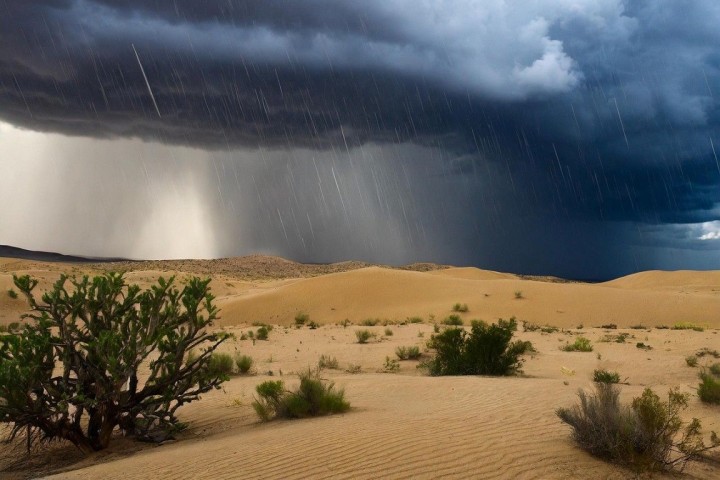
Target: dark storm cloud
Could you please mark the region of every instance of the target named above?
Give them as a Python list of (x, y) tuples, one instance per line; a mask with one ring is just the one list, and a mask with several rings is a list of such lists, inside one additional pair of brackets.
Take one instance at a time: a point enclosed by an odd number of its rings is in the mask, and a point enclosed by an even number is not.
[[(328, 1), (229, 1), (5, 0), (0, 2), (0, 119), (35, 130), (96, 137), (137, 137), (218, 150), (262, 146), (278, 149), (303, 148), (346, 151), (368, 144), (413, 143), (448, 153), (438, 157), (440, 177), (462, 181), (467, 187), (467, 209), (503, 209), (542, 230), (543, 221), (629, 222), (651, 225), (702, 224), (720, 219), (720, 52), (720, 4), (714, 1), (674, 2), (591, 0), (417, 2), (413, 0)], [(600, 238), (594, 227), (568, 236)], [(148, 77), (149, 91), (133, 46)], [(438, 214), (429, 204), (425, 215)], [(524, 228), (506, 227), (515, 234)]]

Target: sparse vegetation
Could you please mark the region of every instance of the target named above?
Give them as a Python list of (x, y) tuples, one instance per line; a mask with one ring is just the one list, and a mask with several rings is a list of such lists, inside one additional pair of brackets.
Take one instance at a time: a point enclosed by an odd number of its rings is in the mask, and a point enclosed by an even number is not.
[(716, 376), (719, 376), (720, 378), (720, 363), (715, 363), (711, 365), (710, 365), (709, 369), (710, 373)]
[(394, 333), (392, 329), (390, 328), (385, 328), (384, 333), (385, 336), (392, 336)]
[(295, 319), (295, 325), (299, 327), (300, 327), (306, 324), (310, 318), (308, 314), (303, 312), (298, 312), (295, 316), (294, 321)]
[(395, 373), (400, 370), (400, 365), (398, 360), (394, 359), (392, 359), (388, 356), (387, 355), (383, 366), (383, 372), (388, 373)]
[(525, 347), (523, 342), (511, 342), (513, 334), (517, 327), (515, 319), (506, 320), (499, 319), (497, 324), (490, 325), (480, 322), (473, 325), (470, 333), (458, 328), (451, 328), (433, 336), (428, 343), (428, 347), (436, 351), (435, 356), (423, 364), (429, 371), (430, 375), (510, 375), (521, 371), (522, 360), (520, 356)]
[(242, 355), (238, 353), (235, 357), (235, 363), (239, 374), (247, 374), (253, 366), (254, 362), (251, 356), (246, 355)]
[(207, 368), (209, 374), (213, 376), (230, 376), (233, 372), (233, 366), (234, 364), (233, 359), (230, 355), (226, 353), (214, 352), (210, 357)]
[(672, 327), (673, 330), (691, 330), (695, 331), (702, 332), (705, 330), (702, 326), (695, 324), (687, 322), (677, 322), (679, 323), (675, 323)]
[(704, 403), (720, 404), (720, 379), (709, 372), (701, 372), (699, 376), (701, 381), (697, 390), (698, 396)]
[(327, 415), (345, 412), (350, 409), (350, 405), (345, 399), (343, 390), (335, 390), (333, 382), (327, 382), (320, 378), (318, 371), (308, 370), (300, 375), (300, 384), (295, 391), (285, 390), (283, 381), (267, 381), (260, 384), (256, 387), (257, 397), (253, 403), (253, 407), (262, 421), (269, 421), (276, 417), (292, 419)]
[(410, 317), (407, 319), (408, 323), (415, 324), (423, 323), (423, 319), (421, 317), (415, 316), (414, 317)]
[(602, 330), (603, 329), (610, 329), (614, 330), (617, 329), (617, 324), (611, 323), (609, 324), (607, 324), (601, 325)]
[(594, 351), (590, 340), (584, 337), (577, 337), (572, 345), (568, 343), (562, 347), (562, 350), (568, 352), (589, 352)]
[(257, 330), (255, 337), (257, 340), (261, 340), (263, 341), (268, 340), (269, 333), (270, 329), (267, 325), (261, 325)]
[(418, 346), (411, 346), (407, 347), (403, 346), (398, 346), (395, 351), (397, 357), (401, 360), (414, 360), (420, 358), (421, 354), (420, 350)]
[(309, 329), (314, 330), (318, 328), (319, 328), (320, 325), (316, 322), (314, 321), (310, 321), (307, 325)]
[(653, 347), (643, 342), (637, 342), (636, 344), (636, 348), (646, 350), (652, 350), (653, 348)]
[(542, 331), (540, 332), (547, 334), (559, 332), (559, 328), (554, 326), (549, 325), (541, 326), (524, 321), (523, 324), (524, 331), (529, 332)]
[(616, 384), (620, 382), (620, 377), (618, 373), (602, 369), (595, 369), (593, 375), (593, 381), (595, 382), (612, 384)]
[(514, 292), (515, 299), (524, 299), (523, 292), (519, 290)]
[[(128, 435), (152, 441), (162, 441), (183, 427), (176, 417), (176, 411), (183, 405), (198, 399), (200, 394), (219, 387), (229, 377), (211, 366), (216, 348), (228, 338), (227, 334), (206, 332), (218, 315), (209, 286), (210, 280), (191, 279), (179, 290), (172, 279), (160, 279), (148, 291), (127, 283), (121, 274), (109, 273), (92, 279), (63, 276), (38, 301), (33, 292), (39, 281), (28, 276), (14, 277), (15, 286), (27, 299), (31, 310), (23, 328), (18, 334), (0, 336), (0, 421), (11, 425), (7, 431), (11, 440), (21, 432), (28, 434), (28, 445), (36, 441), (67, 440), (85, 453), (106, 449), (116, 428)], [(141, 376), (137, 373), (141, 365), (148, 365), (148, 371)], [(189, 355), (194, 347), (198, 353)]]
[(688, 461), (699, 459), (700, 454), (720, 445), (720, 438), (712, 431), (710, 445), (704, 445), (700, 421), (694, 418), (684, 429), (679, 413), (687, 407), (689, 395), (680, 393), (677, 389), (670, 390), (667, 403), (663, 401), (648, 387), (640, 397), (636, 397), (628, 408), (619, 402), (619, 390), (614, 384), (599, 382), (595, 384), (595, 394), (589, 394), (581, 390), (578, 395), (581, 403), (570, 408), (561, 408), (556, 411), (561, 420), (573, 428), (573, 438), (580, 447), (597, 457), (622, 464), (637, 471), (674, 470), (682, 471)]
[(352, 325), (352, 322), (348, 319), (347, 318), (345, 319), (338, 324), (344, 327), (342, 328), (346, 328), (350, 325)]
[(360, 365), (356, 364), (349, 364), (347, 369), (345, 371), (348, 373), (352, 374), (356, 374), (360, 373), (362, 369)]
[(375, 319), (369, 318), (367, 319), (362, 320), (360, 324), (363, 326), (376, 326), (380, 323), (380, 319), (376, 318)]
[(442, 323), (445, 325), (454, 326), (462, 326), (464, 322), (463, 321), (458, 315), (451, 315), (444, 319)]
[(698, 358), (694, 355), (690, 355), (685, 358), (686, 364), (690, 367), (696, 367), (698, 364)]
[(339, 365), (338, 360), (333, 356), (322, 354), (318, 361), (318, 369), (322, 370), (323, 369), (338, 369)]
[(14, 289), (11, 288), (7, 290), (7, 294), (9, 298), (13, 299), (17, 299), (18, 298), (18, 294), (17, 293)]
[(602, 337), (597, 341), (604, 343), (626, 343), (627, 338), (633, 338), (635, 337), (625, 332), (623, 332), (616, 335), (612, 334), (607, 334)]
[(452, 310), (452, 311), (461, 313), (465, 313), (469, 311), (468, 306), (467, 304), (463, 304), (457, 303), (453, 305)]
[(366, 329), (362, 329), (364, 330), (359, 330), (355, 331), (355, 334), (357, 339), (357, 343), (363, 344), (367, 343), (370, 339), (375, 337), (374, 333)]
[(716, 350), (712, 350), (706, 347), (701, 349), (696, 353), (696, 356), (701, 358), (707, 356), (711, 356), (717, 359), (720, 358), (720, 353)]

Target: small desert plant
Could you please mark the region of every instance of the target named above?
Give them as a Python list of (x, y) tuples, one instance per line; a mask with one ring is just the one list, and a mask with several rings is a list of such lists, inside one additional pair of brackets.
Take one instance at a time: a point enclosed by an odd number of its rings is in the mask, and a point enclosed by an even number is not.
[(377, 318), (373, 319), (369, 318), (361, 321), (361, 325), (364, 326), (375, 326), (379, 324), (380, 323), (380, 319)]
[(613, 329), (613, 330), (617, 329), (617, 324), (611, 323), (609, 324), (607, 324), (601, 325), (601, 328), (606, 329)]
[(268, 337), (270, 329), (267, 325), (263, 325), (258, 328), (258, 329), (254, 337), (258, 340), (268, 340)]
[(208, 373), (213, 376), (229, 376), (233, 371), (233, 358), (228, 353), (213, 352), (207, 366)]
[(618, 373), (609, 371), (602, 369), (595, 369), (593, 375), (593, 381), (601, 383), (615, 384), (620, 382), (620, 378)]
[(514, 292), (515, 299), (522, 299), (524, 298), (523, 293), (522, 291), (518, 290)]
[(704, 327), (703, 327), (699, 325), (687, 322), (677, 322), (679, 323), (675, 323), (672, 327), (673, 330), (692, 330), (700, 332), (704, 332)]
[(311, 321), (307, 324), (309, 329), (313, 330), (319, 328), (320, 325), (316, 322), (315, 321)]
[(696, 367), (698, 364), (698, 358), (694, 355), (690, 355), (685, 358), (686, 364), (690, 367)]
[(515, 342), (516, 347), (516, 351), (521, 355), (528, 353), (536, 353), (537, 351), (531, 341), (525, 341), (519, 340)]
[(711, 356), (715, 358), (720, 358), (720, 353), (716, 350), (712, 350), (706, 347), (701, 349), (696, 353), (697, 358), (698, 357)]
[(719, 376), (720, 378), (720, 363), (713, 363), (709, 368), (710, 373), (711, 373), (716, 376)]
[(15, 333), (19, 331), (21, 326), (22, 325), (18, 322), (12, 322), (8, 324), (7, 327), (8, 332)]
[(240, 337), (239, 340), (244, 341), (242, 340), (246, 340), (248, 339), (248, 335), (244, 332), (242, 332)]
[(242, 355), (238, 353), (235, 357), (235, 362), (237, 369), (240, 374), (247, 374), (250, 370), (254, 362), (251, 356), (246, 355)]
[(540, 331), (547, 334), (558, 332), (560, 328), (553, 326), (549, 325), (541, 326), (524, 321), (523, 324), (524, 331), (529, 332)]
[(295, 321), (295, 325), (299, 327), (304, 325), (308, 322), (309, 318), (309, 314), (302, 312), (298, 312), (300, 313), (297, 313), (294, 319)]
[(364, 330), (359, 330), (355, 331), (356, 339), (357, 337), (357, 343), (364, 344), (368, 342), (371, 338), (375, 337), (375, 334), (369, 330), (363, 329)]
[(638, 325), (633, 325), (628, 328), (633, 329), (634, 329), (638, 330), (648, 328), (640, 324), (636, 324)]
[(350, 405), (344, 398), (344, 391), (334, 389), (334, 383), (322, 380), (317, 371), (308, 370), (300, 375), (300, 384), (295, 391), (285, 390), (283, 381), (267, 381), (260, 384), (255, 388), (259, 397), (253, 403), (253, 407), (262, 421), (268, 421), (275, 417), (288, 418), (301, 418), (326, 415), (345, 412), (350, 409)]
[(333, 356), (322, 354), (319, 359), (318, 364), (318, 369), (337, 369), (339, 368), (337, 359)]
[(422, 355), (418, 346), (411, 346), (407, 347), (403, 346), (398, 346), (395, 351), (396, 355), (400, 360), (417, 359)]
[(17, 292), (13, 289), (12, 288), (7, 290), (7, 294), (9, 298), (13, 299), (17, 299), (18, 297), (18, 296)]
[(467, 304), (463, 304), (457, 303), (453, 305), (452, 310), (452, 311), (456, 312), (465, 313), (469, 311), (468, 306)]
[(653, 347), (642, 342), (637, 342), (636, 344), (636, 348), (646, 350), (652, 350)]
[(399, 361), (395, 359), (391, 359), (388, 355), (386, 358), (385, 362), (383, 366), (383, 371), (387, 373), (394, 373), (398, 371), (399, 371), (400, 367)]
[(638, 471), (683, 469), (688, 461), (698, 459), (701, 453), (720, 445), (720, 440), (713, 431), (710, 445), (706, 446), (703, 441), (700, 422), (695, 418), (683, 429), (683, 422), (678, 414), (688, 406), (688, 394), (682, 394), (676, 389), (670, 390), (667, 403), (663, 401), (648, 387), (640, 397), (636, 397), (630, 406), (622, 405), (619, 400), (619, 389), (613, 384), (600, 382), (595, 384), (595, 394), (589, 394), (581, 390), (578, 395), (581, 403), (570, 408), (561, 408), (556, 411), (561, 420), (573, 428), (573, 438), (580, 447), (598, 457), (625, 465)]
[(0, 324), (0, 333), (4, 333), (8, 331), (8, 329), (6, 325), (2, 324)]
[(590, 340), (584, 337), (577, 337), (573, 344), (566, 344), (562, 349), (563, 351), (572, 352), (578, 351), (581, 352), (592, 352), (593, 348)]
[(360, 373), (362, 369), (360, 365), (356, 364), (349, 364), (346, 370), (345, 370), (347, 373), (354, 374)]
[(420, 317), (414, 316), (416, 317), (410, 317), (407, 319), (409, 323), (414, 324), (423, 323), (423, 319)]
[(352, 322), (348, 319), (347, 318), (340, 322), (339, 321), (339, 325), (343, 326), (343, 328), (347, 328), (348, 326), (352, 324)]
[(390, 328), (385, 328), (384, 333), (385, 336), (393, 336), (394, 333), (392, 329)]
[(497, 324), (490, 325), (480, 322), (475, 323), (469, 333), (462, 329), (453, 328), (432, 336), (427, 346), (436, 351), (436, 356), (422, 365), (429, 370), (430, 375), (510, 375), (520, 371), (522, 361), (520, 352), (526, 348), (519, 342), (511, 342), (513, 334), (517, 327), (515, 319), (506, 320), (499, 319)]
[(720, 404), (720, 379), (707, 372), (703, 372), (699, 374), (701, 382), (697, 391), (699, 397), (704, 403)]
[(463, 320), (457, 315), (451, 315), (444, 319), (442, 323), (446, 325), (453, 326), (462, 326), (463, 324)]

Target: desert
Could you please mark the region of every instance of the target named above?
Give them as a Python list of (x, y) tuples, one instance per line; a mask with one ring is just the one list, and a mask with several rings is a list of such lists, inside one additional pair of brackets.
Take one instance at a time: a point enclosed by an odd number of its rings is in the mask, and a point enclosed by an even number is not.
[[(628, 401), (649, 386), (662, 397), (672, 386), (693, 395), (682, 419), (699, 418), (705, 432), (720, 430), (719, 407), (700, 402), (696, 396), (698, 369), (687, 365), (686, 357), (719, 347), (720, 271), (643, 272), (603, 283), (562, 282), (557, 279), (535, 279), (477, 269), (423, 264), (399, 268), (351, 263), (319, 266), (301, 265), (278, 258), (257, 256), (213, 262), (144, 262), (120, 264), (61, 264), (12, 259), (0, 260), (0, 323), (15, 322), (26, 308), (22, 299), (11, 299), (4, 293), (12, 288), (12, 275), (33, 274), (45, 289), (63, 272), (95, 274), (121, 268), (129, 281), (148, 286), (159, 276), (209, 275), (220, 313), (216, 328), (234, 335), (219, 351), (249, 355), (255, 360), (251, 375), (234, 375), (221, 388), (182, 408), (178, 414), (190, 427), (172, 440), (154, 446), (118, 436), (107, 450), (84, 456), (69, 444), (55, 443), (38, 447), (28, 456), (21, 438), (4, 448), (0, 465), (3, 478), (438, 478), (636, 478), (632, 471), (590, 456), (571, 441), (570, 429), (559, 420), (554, 410), (576, 403), (578, 389), (591, 389), (594, 369), (616, 370), (622, 378), (621, 400)], [(467, 329), (472, 318), (489, 322), (516, 317), (520, 326), (514, 337), (532, 342), (535, 351), (525, 355), (521, 374), (505, 377), (471, 376), (428, 376), (414, 360), (397, 360), (396, 348), (416, 345), (425, 357), (433, 355), (426, 343), (449, 315), (458, 315)], [(338, 363), (321, 371), (321, 376), (343, 390), (352, 408), (346, 413), (316, 418), (260, 422), (252, 407), (257, 383), (270, 379), (283, 379), (289, 386), (297, 383), (297, 373), (316, 366), (322, 355)], [(681, 478), (720, 478), (720, 463), (716, 452), (688, 465)], [(580, 336), (591, 340), (593, 352), (571, 352), (560, 350)], [(273, 326), (266, 341), (247, 337), (262, 324)], [(355, 332), (368, 329), (375, 337), (360, 345)], [(297, 314), (304, 313), (313, 326), (295, 324)], [(712, 363), (713, 356), (700, 356), (700, 366)], [(453, 311), (455, 303), (467, 304), (467, 312)]]

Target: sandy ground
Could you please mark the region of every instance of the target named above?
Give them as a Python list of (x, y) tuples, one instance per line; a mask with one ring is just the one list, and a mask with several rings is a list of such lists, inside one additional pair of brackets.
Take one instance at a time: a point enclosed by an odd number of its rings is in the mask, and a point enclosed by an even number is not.
[[(538, 478), (635, 478), (631, 472), (590, 457), (571, 443), (569, 429), (553, 414), (556, 408), (574, 404), (578, 388), (590, 388), (594, 368), (616, 369), (624, 380), (621, 397), (628, 402), (648, 385), (663, 396), (673, 385), (693, 394), (699, 369), (686, 366), (685, 357), (703, 348), (720, 349), (720, 272), (646, 272), (601, 284), (557, 283), (521, 279), (513, 275), (463, 268), (417, 271), (367, 267), (300, 278), (275, 278), (230, 274), (214, 275), (213, 288), (222, 309), (220, 326), (237, 336), (222, 349), (251, 355), (256, 361), (255, 375), (232, 377), (223, 390), (209, 393), (200, 401), (184, 407), (179, 416), (191, 426), (178, 440), (155, 447), (120, 438), (108, 450), (83, 459), (73, 448), (58, 443), (30, 458), (8, 447), (0, 456), (0, 478), (113, 478)], [(393, 358), (396, 346), (419, 345), (422, 350), (433, 331), (432, 323), (448, 316), (455, 302), (468, 303), (469, 312), (460, 314), (464, 320), (517, 317), (521, 321), (559, 326), (565, 330), (552, 333), (518, 331), (518, 337), (532, 341), (539, 353), (527, 356), (523, 376), (508, 378), (466, 377), (429, 377), (417, 368), (418, 361), (403, 361), (398, 373), (382, 373), (386, 357)], [(316, 419), (259, 423), (251, 407), (255, 385), (270, 378), (296, 383), (295, 373), (316, 365), (321, 354), (337, 357), (340, 369), (323, 371), (323, 376), (344, 389), (353, 409), (346, 414)], [(25, 303), (7, 297), (12, 274), (29, 272), (42, 278), (41, 288), (51, 284), (61, 271), (87, 271), (87, 267), (0, 260), (0, 323), (14, 322)], [(720, 411), (693, 398), (683, 417), (702, 419), (704, 431), (720, 430)], [(689, 467), (685, 478), (720, 478), (719, 458)], [(240, 340), (241, 333), (256, 329), (252, 322), (275, 324), (268, 341)], [(580, 334), (592, 340), (594, 352), (563, 352), (559, 348)], [(396, 323), (419, 315), (424, 323), (367, 327), (356, 325), (368, 317)], [(294, 315), (301, 310), (323, 326), (317, 329), (293, 328)], [(685, 321), (707, 327), (703, 332), (653, 328)], [(128, 272), (130, 279), (144, 285), (163, 270)], [(355, 341), (358, 328), (375, 331), (375, 340), (362, 346)], [(625, 343), (606, 342), (606, 335), (630, 334)], [(360, 374), (346, 373), (349, 365), (360, 365)], [(620, 326), (617, 330), (595, 328), (611, 322)], [(637, 341), (653, 347), (651, 351), (636, 348)], [(344, 327), (336, 324), (346, 318), (355, 324)], [(702, 358), (700, 364), (718, 360)]]

